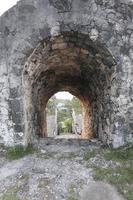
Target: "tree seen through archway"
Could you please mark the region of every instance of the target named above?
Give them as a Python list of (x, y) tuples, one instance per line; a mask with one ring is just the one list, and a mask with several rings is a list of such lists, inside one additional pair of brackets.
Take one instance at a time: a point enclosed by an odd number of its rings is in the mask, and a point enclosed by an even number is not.
[[(62, 135), (71, 134), (81, 134), (82, 128), (82, 109), (80, 103), (80, 101), (74, 96), (70, 99), (64, 97), (63, 99), (59, 98), (56, 98), (56, 94), (49, 99), (47, 106), (47, 135), (50, 136)], [(66, 94), (67, 96), (67, 93)]]

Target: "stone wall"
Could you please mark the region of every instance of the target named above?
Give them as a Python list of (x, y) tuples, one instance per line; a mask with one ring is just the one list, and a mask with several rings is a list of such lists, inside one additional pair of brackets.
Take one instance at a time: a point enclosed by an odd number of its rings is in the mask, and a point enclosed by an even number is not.
[[(95, 50), (99, 47), (101, 52), (109, 51), (112, 56), (107, 58), (106, 60), (103, 52), (103, 63), (100, 68), (101, 70), (103, 66), (103, 72), (105, 65), (108, 66), (108, 73), (102, 75), (98, 81), (104, 81), (106, 78), (106, 85), (108, 89), (104, 90), (104, 102), (102, 96), (103, 95), (94, 98), (91, 107), (93, 111), (93, 129), (95, 133), (103, 141), (116, 147), (123, 145), (132, 140), (133, 132), (133, 60), (133, 3), (129, 0), (76, 0), (21, 0), (12, 8), (0, 17), (0, 141), (8, 145), (12, 145), (16, 143), (22, 142), (23, 138), (25, 135), (25, 123), (24, 118), (25, 114), (24, 105), (24, 95), (23, 80), (22, 76), (25, 64), (25, 63), (38, 44), (50, 37), (56, 36), (66, 32), (87, 35), (94, 44), (93, 49), (91, 45), (89, 51), (96, 56), (98, 56)], [(92, 86), (91, 90), (97, 90), (96, 86), (91, 84)], [(112, 58), (114, 58), (115, 62), (113, 69), (112, 68)], [(109, 76), (111, 67), (111, 76)], [(32, 137), (35, 137), (34, 132)], [(90, 76), (91, 80), (94, 78)], [(99, 90), (95, 93), (98, 94)], [(89, 88), (89, 82), (87, 84)]]
[(82, 132), (82, 114), (77, 114), (79, 115), (75, 115), (73, 118), (72, 131), (73, 133), (77, 134), (81, 134)]
[(57, 127), (56, 122), (55, 115), (48, 115), (47, 118), (47, 136), (50, 137), (55, 137), (57, 134), (57, 129), (56, 131)]

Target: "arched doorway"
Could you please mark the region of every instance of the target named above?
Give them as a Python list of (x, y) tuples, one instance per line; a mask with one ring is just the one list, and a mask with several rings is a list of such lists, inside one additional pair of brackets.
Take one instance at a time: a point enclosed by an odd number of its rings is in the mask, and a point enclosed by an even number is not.
[(111, 113), (110, 98), (112, 75), (114, 71), (115, 62), (109, 51), (100, 44), (95, 44), (88, 36), (76, 33), (63, 33), (62, 35), (51, 38), (48, 38), (40, 43), (36, 48), (27, 61), (23, 73), (24, 102), (25, 118), (25, 142), (28, 143), (32, 140), (35, 135), (41, 136), (43, 134), (45, 137), (45, 111), (46, 105), (51, 96), (52, 96), (59, 91), (68, 91), (82, 101), (84, 124), (82, 137), (88, 139), (94, 136), (100, 138), (109, 137), (111, 130)]
[(81, 102), (74, 96), (67, 92), (59, 92), (50, 98), (47, 104), (46, 111), (46, 132), (48, 137), (61, 138), (73, 138), (77, 139), (82, 137), (82, 132), (83, 134), (82, 127), (82, 123), (84, 123), (84, 121), (82, 118), (82, 109)]

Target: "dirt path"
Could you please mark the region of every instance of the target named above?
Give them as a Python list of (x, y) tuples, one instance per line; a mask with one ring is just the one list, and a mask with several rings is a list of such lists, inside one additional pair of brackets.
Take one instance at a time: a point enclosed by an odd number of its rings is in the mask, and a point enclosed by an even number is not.
[[(123, 198), (117, 193), (116, 189), (109, 185), (101, 182), (94, 182), (93, 177), (93, 170), (91, 167), (87, 167), (83, 156), (86, 150), (98, 149), (99, 148), (96, 144), (90, 145), (85, 142), (81, 141), (76, 143), (76, 141), (61, 141), (57, 140), (57, 142), (49, 140), (40, 141), (39, 150), (35, 154), (27, 156), (21, 159), (10, 162), (6, 160), (0, 168), (0, 200), (39, 200), (93, 200), (123, 200)], [(98, 164), (107, 165), (109, 163), (103, 163), (102, 161)]]

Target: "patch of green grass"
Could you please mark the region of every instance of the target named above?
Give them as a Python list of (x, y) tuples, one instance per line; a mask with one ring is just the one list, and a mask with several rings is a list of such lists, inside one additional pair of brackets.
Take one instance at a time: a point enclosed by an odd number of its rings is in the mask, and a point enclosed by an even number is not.
[(121, 167), (112, 169), (107, 168), (109, 169), (94, 168), (95, 173), (94, 178), (95, 180), (104, 181), (109, 183), (117, 187), (118, 191), (122, 194), (123, 194), (126, 199), (129, 200), (133, 200), (133, 170), (132, 166), (128, 168)]
[(50, 180), (48, 178), (44, 178), (40, 180), (39, 183), (38, 187), (41, 188), (45, 188), (49, 186), (50, 184)]
[(78, 199), (72, 196), (70, 196), (66, 199), (69, 200), (78, 200)]
[(94, 173), (94, 178), (95, 180), (104, 181), (109, 183), (115, 186), (122, 195), (128, 200), (133, 200), (133, 145), (130, 145), (130, 147), (125, 147), (114, 150), (108, 150), (102, 153), (103, 157), (104, 155), (105, 160), (109, 161), (111, 160), (115, 162), (116, 161), (120, 163), (120, 166), (115, 168), (100, 168), (94, 167), (95, 175)]
[(68, 196), (67, 200), (78, 200), (76, 196), (77, 196), (76, 193), (76, 186), (75, 185), (71, 185), (68, 191)]
[(14, 188), (10, 188), (5, 194), (4, 193), (2, 197), (0, 197), (0, 200), (19, 200), (18, 196), (17, 198), (17, 193), (19, 190), (19, 188), (13, 187)]
[(120, 161), (122, 161), (133, 160), (133, 146), (125, 149), (123, 147), (122, 149), (112, 150), (104, 154), (104, 158), (107, 160)]
[(8, 194), (4, 194), (1, 198), (0, 196), (0, 200), (19, 200), (17, 196), (15, 195), (17, 194), (13, 194), (7, 193)]
[(4, 144), (1, 144), (0, 142), (0, 148), (4, 149)]
[(27, 155), (32, 154), (35, 152), (35, 148), (34, 150), (32, 146), (27, 146), (29, 147), (25, 148), (22, 146), (14, 146), (16, 147), (11, 147), (7, 149), (6, 154), (6, 158), (9, 160), (16, 160), (21, 158)]
[(89, 150), (89, 151), (85, 153), (83, 158), (86, 162), (87, 161), (91, 158), (96, 156), (97, 153), (96, 150)]

